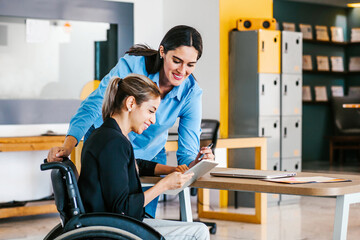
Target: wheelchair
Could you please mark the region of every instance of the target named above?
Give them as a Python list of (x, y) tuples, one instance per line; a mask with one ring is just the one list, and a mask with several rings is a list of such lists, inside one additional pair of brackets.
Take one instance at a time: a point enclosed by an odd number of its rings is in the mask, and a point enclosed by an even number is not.
[(56, 207), (60, 214), (61, 223), (57, 225), (45, 236), (44, 240), (50, 240), (54, 239), (59, 240), (92, 239), (139, 239), (160, 240), (165, 239), (161, 234), (146, 224), (136, 219), (124, 215), (111, 213), (86, 213), (84, 209), (79, 191), (77, 185), (78, 173), (75, 166), (70, 159), (66, 158), (61, 162), (53, 162), (47, 163), (45, 159), (43, 164), (40, 167), (42, 171), (52, 169), (51, 178), (54, 194)]

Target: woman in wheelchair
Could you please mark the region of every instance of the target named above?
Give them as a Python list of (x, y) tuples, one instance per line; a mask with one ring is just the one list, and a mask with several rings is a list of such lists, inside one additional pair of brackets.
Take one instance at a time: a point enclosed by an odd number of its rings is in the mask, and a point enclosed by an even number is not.
[[(144, 222), (159, 232), (167, 239), (209, 239), (209, 230), (203, 223), (183, 222), (144, 218), (145, 213), (144, 208), (147, 204), (164, 191), (181, 187), (192, 175), (182, 173), (187, 169), (186, 165), (172, 167), (135, 158), (133, 148), (128, 138), (128, 133), (132, 131), (140, 134), (156, 122), (155, 114), (160, 104), (160, 91), (156, 84), (145, 76), (136, 74), (131, 74), (123, 79), (119, 78), (113, 78), (107, 88), (102, 109), (104, 124), (93, 132), (84, 144), (81, 157), (82, 167), (78, 185), (83, 204), (86, 212), (108, 212), (126, 215)], [(144, 175), (164, 175), (169, 174), (151, 188), (143, 192), (139, 176)]]

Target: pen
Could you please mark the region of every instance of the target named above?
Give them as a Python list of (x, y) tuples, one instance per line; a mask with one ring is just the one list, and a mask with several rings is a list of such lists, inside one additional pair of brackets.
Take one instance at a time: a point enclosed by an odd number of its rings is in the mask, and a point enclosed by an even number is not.
[[(204, 157), (205, 154), (203, 154), (205, 153), (201, 154), (201, 156), (197, 159), (200, 160)], [(207, 148), (211, 148), (213, 145), (213, 143), (210, 143), (207, 147)]]

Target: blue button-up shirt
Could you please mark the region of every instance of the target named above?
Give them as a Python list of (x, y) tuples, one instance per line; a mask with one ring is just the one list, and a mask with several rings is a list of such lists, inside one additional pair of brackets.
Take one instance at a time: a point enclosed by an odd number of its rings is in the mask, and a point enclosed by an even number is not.
[[(166, 154), (164, 154), (164, 148), (168, 135), (168, 129), (173, 126), (178, 117), (180, 118), (178, 130), (179, 137), (178, 142), (179, 147), (177, 153), (178, 164), (188, 164), (194, 160), (199, 150), (199, 141), (202, 110), (202, 91), (193, 76), (191, 74), (181, 85), (175, 87), (162, 99), (160, 104), (156, 113), (156, 123), (152, 125), (140, 135), (133, 132), (129, 133), (130, 142), (132, 142), (136, 158), (155, 161), (159, 163), (166, 164)], [(76, 114), (72, 117), (67, 135), (74, 136), (79, 142), (89, 128), (93, 125), (97, 128), (103, 123), (101, 112), (104, 95), (110, 79), (114, 77), (124, 78), (131, 73), (135, 73), (144, 75), (151, 79), (159, 86), (159, 73), (153, 74), (147, 74), (145, 63), (145, 58), (141, 56), (134, 56), (126, 55), (121, 58), (117, 64), (102, 80), (98, 88), (85, 100), (82, 103)]]

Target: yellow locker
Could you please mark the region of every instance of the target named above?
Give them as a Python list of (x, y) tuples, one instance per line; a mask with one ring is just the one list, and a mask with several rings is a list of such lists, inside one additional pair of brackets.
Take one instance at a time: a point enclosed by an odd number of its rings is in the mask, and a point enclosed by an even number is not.
[(281, 32), (277, 30), (259, 30), (258, 35), (258, 73), (275, 73), (279, 74), (281, 70), (281, 61), (280, 57), (281, 49)]

